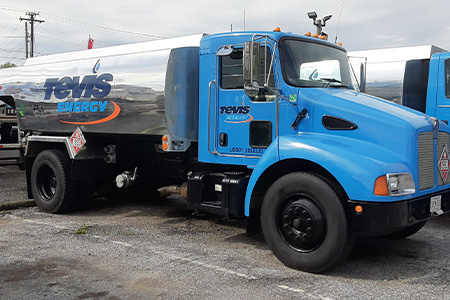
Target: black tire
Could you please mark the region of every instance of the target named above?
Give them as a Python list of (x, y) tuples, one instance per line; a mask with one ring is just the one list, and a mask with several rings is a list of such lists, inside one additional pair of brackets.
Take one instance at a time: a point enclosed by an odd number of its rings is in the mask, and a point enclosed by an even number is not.
[(38, 207), (45, 212), (54, 213), (60, 213), (68, 211), (71, 207), (75, 198), (75, 185), (70, 176), (71, 163), (68, 155), (59, 150), (53, 149), (42, 151), (37, 157), (33, 164), (31, 172), (31, 188), (34, 199)]
[(264, 236), (271, 250), (280, 261), (289, 267), (309, 272), (318, 273), (323, 272), (338, 263), (346, 257), (350, 251), (352, 236), (348, 229), (347, 217), (340, 199), (331, 186), (317, 176), (311, 174), (298, 172), (286, 175), (277, 180), (269, 189), (264, 199), (261, 214), (261, 223)]
[(416, 233), (421, 229), (423, 228), (423, 227), (426, 223), (426, 221), (422, 221), (422, 222), (417, 223), (401, 230), (397, 232), (384, 236), (385, 238), (397, 240), (403, 239), (408, 237)]

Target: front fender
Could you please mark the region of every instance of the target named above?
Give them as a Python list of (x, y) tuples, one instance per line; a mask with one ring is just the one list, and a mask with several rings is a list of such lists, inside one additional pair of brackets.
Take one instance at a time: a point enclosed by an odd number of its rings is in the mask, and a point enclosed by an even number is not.
[(406, 158), (401, 159), (400, 155), (378, 145), (368, 142), (341, 136), (321, 134), (301, 134), (294, 136), (286, 136), (278, 137), (259, 160), (250, 178), (246, 193), (245, 204), (245, 215), (249, 217), (251, 196), (256, 184), (265, 171), (270, 167), (281, 161), (289, 159), (299, 159), (312, 162), (327, 170), (340, 184), (351, 200), (372, 201), (392, 201), (391, 197), (378, 197), (373, 194), (374, 182), (378, 177), (387, 173), (396, 173), (411, 172), (407, 164)]

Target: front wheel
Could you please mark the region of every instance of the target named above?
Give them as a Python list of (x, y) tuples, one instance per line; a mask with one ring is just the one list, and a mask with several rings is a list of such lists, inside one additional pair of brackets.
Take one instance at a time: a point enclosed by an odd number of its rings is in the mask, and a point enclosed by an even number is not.
[(332, 187), (319, 177), (308, 173), (297, 172), (286, 175), (277, 180), (269, 189), (264, 199), (261, 214), (262, 229), (267, 242), (272, 251), (279, 260), (289, 267), (309, 272), (320, 273), (331, 267), (343, 259), (350, 252), (351, 242), (351, 235), (348, 229), (347, 218), (340, 199)]
[(31, 187), (33, 196), (36, 203), (41, 210), (51, 213), (61, 213), (69, 210), (74, 202), (75, 196), (75, 185), (70, 176), (70, 160), (68, 155), (59, 150), (53, 149), (42, 151), (36, 158), (32, 166), (31, 175)]

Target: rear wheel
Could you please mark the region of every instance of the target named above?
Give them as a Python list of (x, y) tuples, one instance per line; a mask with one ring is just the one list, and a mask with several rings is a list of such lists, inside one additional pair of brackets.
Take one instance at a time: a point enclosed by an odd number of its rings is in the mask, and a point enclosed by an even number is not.
[(351, 242), (351, 236), (348, 230), (346, 215), (340, 199), (331, 186), (315, 175), (300, 172), (286, 175), (275, 182), (269, 189), (264, 199), (261, 214), (261, 222), (264, 235), (269, 246), (278, 259), (286, 265), (293, 268), (305, 271), (317, 273), (322, 272), (339, 262), (350, 252)]
[(33, 164), (31, 172), (31, 187), (33, 196), (36, 203), (41, 210), (51, 213), (61, 213), (69, 210), (74, 202), (75, 196), (75, 185), (70, 176), (70, 160), (68, 155), (59, 150), (53, 149), (42, 151), (36, 158)]

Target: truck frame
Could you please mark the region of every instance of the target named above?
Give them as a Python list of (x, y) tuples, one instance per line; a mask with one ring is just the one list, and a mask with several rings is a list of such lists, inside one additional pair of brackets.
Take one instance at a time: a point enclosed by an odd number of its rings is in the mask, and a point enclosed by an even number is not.
[(4, 87), (20, 87), (24, 91), (19, 98), (0, 93), (0, 99), (16, 106), (21, 139), (24, 145), (28, 194), (44, 212), (59, 213), (81, 208), (92, 199), (94, 190), (100, 191), (110, 183), (121, 189), (132, 188), (144, 190), (151, 196), (157, 188), (164, 187), (164, 193), (179, 193), (187, 199), (187, 206), (197, 213), (212, 213), (231, 218), (246, 218), (248, 234), (252, 234), (261, 227), (270, 249), (286, 266), (310, 272), (323, 272), (345, 259), (357, 236), (387, 236), (404, 238), (418, 231), (431, 216), (442, 214), (450, 209), (450, 186), (448, 180), (448, 146), (450, 142), (450, 129), (443, 123), (422, 113), (359, 92), (352, 77), (345, 48), (320, 39), (276, 31), (272, 32), (237, 32), (192, 36), (28, 59), (23, 67), (0, 71), (0, 84)]

